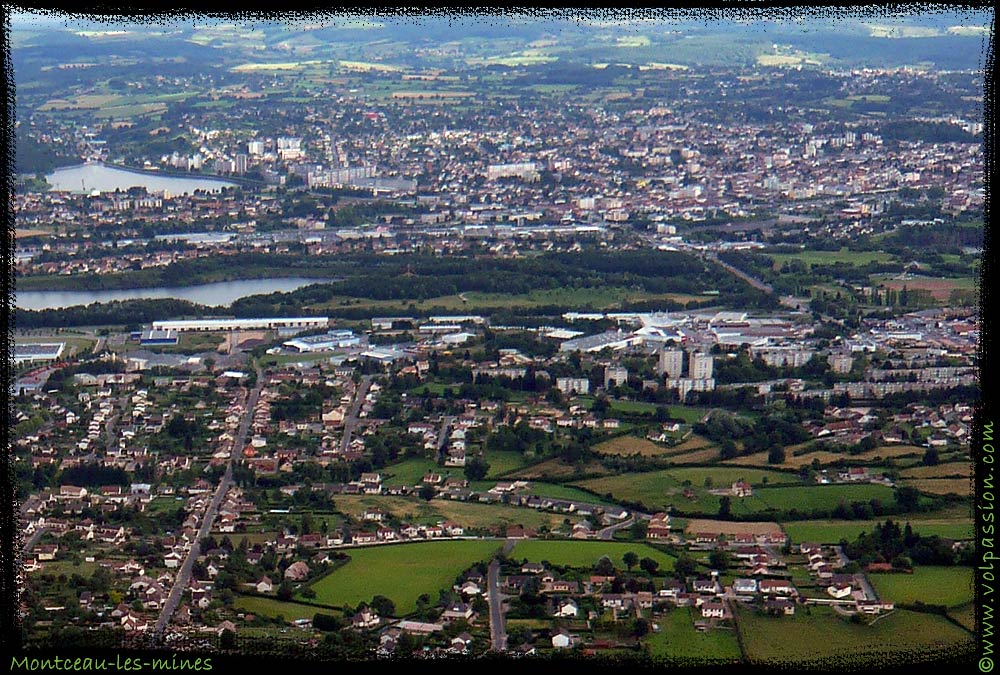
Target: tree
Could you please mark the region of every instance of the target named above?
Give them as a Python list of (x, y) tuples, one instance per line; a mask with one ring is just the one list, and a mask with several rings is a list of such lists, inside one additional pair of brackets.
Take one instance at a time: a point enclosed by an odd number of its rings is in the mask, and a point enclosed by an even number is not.
[(686, 553), (681, 553), (675, 562), (674, 569), (676, 576), (682, 579), (694, 575), (697, 570), (697, 564), (693, 558)]
[(639, 563), (639, 557), (636, 553), (632, 551), (627, 551), (623, 556), (623, 561), (627, 567), (629, 571), (636, 565)]
[(316, 630), (325, 631), (336, 631), (341, 630), (344, 626), (344, 622), (339, 618), (333, 615), (320, 613), (316, 613), (313, 618), (312, 625)]
[(419, 497), (427, 501), (432, 500), (435, 495), (435, 491), (432, 485), (423, 485), (418, 492)]
[(600, 575), (607, 576), (614, 575), (616, 570), (613, 563), (608, 556), (602, 556), (599, 561), (595, 565), (595, 572)]
[(603, 394), (595, 398), (592, 406), (591, 411), (598, 419), (603, 419), (610, 410), (610, 403), (607, 397)]
[(396, 610), (393, 600), (381, 595), (377, 595), (373, 597), (370, 606), (375, 612), (381, 616), (394, 616)]
[(775, 445), (770, 450), (768, 456), (768, 462), (771, 464), (780, 464), (785, 462), (786, 457), (784, 448), (779, 445)]
[(709, 555), (709, 563), (713, 569), (720, 570), (726, 570), (730, 565), (730, 559), (729, 555), (726, 551), (716, 550)]
[(906, 512), (919, 511), (919, 493), (915, 488), (908, 486), (897, 488), (895, 496), (897, 504), (901, 511)]
[(731, 439), (725, 438), (720, 443), (720, 459), (724, 460), (736, 458), (738, 452), (737, 446)]
[(294, 589), (290, 581), (285, 580), (280, 585), (277, 592), (277, 598), (283, 601), (287, 601), (292, 599), (294, 593)]
[(650, 575), (654, 575), (658, 569), (659, 565), (657, 561), (653, 559), (648, 557), (643, 557), (639, 563), (641, 569), (646, 572)]
[(223, 649), (233, 649), (236, 645), (236, 636), (234, 631), (228, 628), (223, 630), (220, 636), (220, 647)]
[(467, 462), (464, 471), (466, 478), (471, 481), (479, 481), (485, 478), (490, 468), (489, 464), (479, 457), (475, 457), (471, 461)]
[(928, 448), (923, 457), (922, 462), (925, 466), (933, 466), (939, 464), (939, 454), (937, 449), (933, 447)]
[(728, 495), (724, 495), (720, 498), (719, 517), (724, 519), (731, 517), (731, 499)]

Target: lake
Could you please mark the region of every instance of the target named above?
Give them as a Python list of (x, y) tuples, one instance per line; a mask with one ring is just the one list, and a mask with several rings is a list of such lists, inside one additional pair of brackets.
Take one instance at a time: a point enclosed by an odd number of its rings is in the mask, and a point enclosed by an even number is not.
[(193, 286), (172, 288), (163, 287), (142, 289), (96, 291), (17, 291), (14, 305), (18, 308), (28, 310), (57, 309), (80, 305), (118, 300), (176, 298), (211, 307), (227, 307), (236, 300), (247, 296), (280, 292), (289, 292), (310, 284), (327, 283), (332, 279), (286, 278), (261, 279), (220, 282)]
[(127, 191), (130, 187), (143, 186), (150, 192), (167, 191), (170, 195), (189, 194), (197, 190), (216, 192), (229, 187), (236, 187), (235, 183), (209, 178), (181, 177), (161, 175), (151, 172), (142, 172), (109, 166), (102, 163), (91, 163), (69, 167), (60, 168), (47, 175), (46, 180), (55, 191), (67, 191), (76, 193), (98, 191), (102, 192)]

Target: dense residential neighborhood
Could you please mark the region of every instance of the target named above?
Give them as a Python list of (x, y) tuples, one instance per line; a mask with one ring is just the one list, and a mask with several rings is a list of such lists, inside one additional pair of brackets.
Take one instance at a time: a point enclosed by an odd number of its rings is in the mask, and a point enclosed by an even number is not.
[(973, 654), (976, 627), (972, 468), (985, 330), (979, 302), (987, 151), (980, 48), (991, 35), (984, 13), (967, 15), (780, 20), (496, 18), (497, 25), (462, 20), (325, 17), (314, 22), (190, 21), (159, 27), (17, 12), (13, 18), (16, 303), (12, 311), (11, 441), (17, 516), (17, 634), (24, 653), (96, 645), (197, 654), (307, 654), (325, 661), (481, 657), (620, 660), (640, 666), (849, 665), (864, 669), (889, 656), (903, 663)]

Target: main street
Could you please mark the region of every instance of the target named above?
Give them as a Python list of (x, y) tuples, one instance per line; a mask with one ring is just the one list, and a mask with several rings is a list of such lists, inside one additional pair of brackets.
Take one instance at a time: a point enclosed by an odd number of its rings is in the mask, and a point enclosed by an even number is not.
[(263, 386), (263, 374), (258, 367), (257, 374), (257, 383), (249, 394), (238, 433), (234, 441), (224, 475), (203, 517), (200, 529), (183, 564), (179, 569), (173, 586), (153, 631), (154, 638), (160, 639), (173, 613), (179, 604), (181, 597), (189, 582), (194, 563), (201, 554), (200, 545), (201, 540), (209, 536), (219, 507), (232, 482), (232, 470), (234, 461), (242, 455), (242, 451), (257, 402)]
[(452, 416), (443, 416), (440, 429), (437, 438), (437, 450), (436, 455), (439, 460), (443, 456), (445, 447), (447, 445), (449, 429), (454, 419)]
[[(488, 568), (488, 600), (490, 615), (491, 649), (498, 652), (507, 650), (507, 637), (504, 619), (503, 596), (500, 592), (499, 581), (500, 562), (498, 558), (494, 558)], [(510, 553), (516, 542), (509, 539), (503, 544), (502, 555), (506, 556)]]
[(356, 391), (350, 410), (344, 421), (344, 426), (343, 437), (341, 443), (341, 452), (346, 452), (349, 447), (353, 430), (357, 423), (360, 410), (370, 387), (373, 377), (372, 375), (364, 375), (361, 380)]

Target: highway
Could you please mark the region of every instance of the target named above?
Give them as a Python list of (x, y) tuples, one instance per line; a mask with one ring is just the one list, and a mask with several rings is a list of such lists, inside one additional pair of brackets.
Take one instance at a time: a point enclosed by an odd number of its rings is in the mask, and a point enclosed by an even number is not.
[(258, 368), (257, 375), (257, 384), (248, 396), (246, 406), (238, 433), (235, 439), (225, 473), (203, 517), (198, 534), (183, 564), (179, 569), (174, 584), (153, 630), (153, 636), (158, 640), (162, 638), (165, 628), (178, 605), (184, 591), (187, 587), (191, 576), (193, 565), (200, 554), (200, 541), (210, 534), (219, 507), (232, 482), (232, 473), (233, 463), (242, 453), (248, 431), (263, 384), (263, 375)]

